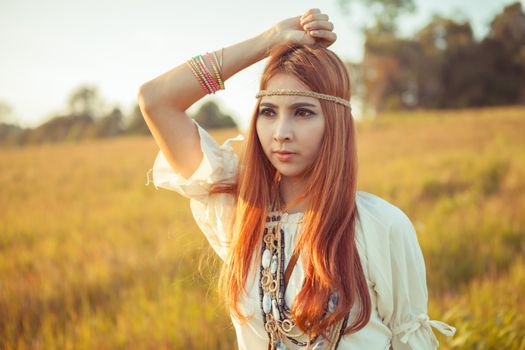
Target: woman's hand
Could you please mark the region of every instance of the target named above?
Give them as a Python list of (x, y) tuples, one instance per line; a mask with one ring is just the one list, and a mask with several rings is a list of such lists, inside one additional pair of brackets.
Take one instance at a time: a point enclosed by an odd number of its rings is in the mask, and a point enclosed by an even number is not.
[(293, 17), (283, 20), (271, 27), (270, 30), (277, 44), (283, 42), (295, 44), (313, 44), (317, 43), (324, 47), (328, 47), (336, 41), (337, 37), (333, 31), (334, 26), (329, 20), (329, 16), (323, 13), (317, 8), (307, 10), (302, 16)]

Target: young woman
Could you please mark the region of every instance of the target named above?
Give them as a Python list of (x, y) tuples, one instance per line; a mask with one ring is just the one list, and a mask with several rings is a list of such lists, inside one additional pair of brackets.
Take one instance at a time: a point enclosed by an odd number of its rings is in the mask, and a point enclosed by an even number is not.
[[(400, 209), (377, 196), (356, 189), (357, 177), (356, 133), (350, 106), (350, 79), (344, 64), (328, 47), (336, 40), (333, 25), (319, 9), (311, 9), (303, 15), (283, 20), (258, 36), (210, 54), (195, 57), (143, 85), (138, 96), (141, 109), (160, 150), (152, 168), (154, 186), (178, 192), (189, 199), (194, 218), (213, 248), (224, 262), (221, 274), (221, 285), (237, 336), (239, 349), (308, 349), (425, 350), (439, 347), (431, 326), (448, 335), (454, 335), (455, 329), (444, 323), (428, 319), (425, 264), (413, 225)], [(231, 142), (244, 139), (242, 134), (220, 145), (196, 122), (183, 112), (205, 95), (224, 88), (224, 81), (237, 72), (266, 57), (270, 57), (260, 81), (260, 89), (248, 132), (245, 150), (240, 161), (231, 146)]]

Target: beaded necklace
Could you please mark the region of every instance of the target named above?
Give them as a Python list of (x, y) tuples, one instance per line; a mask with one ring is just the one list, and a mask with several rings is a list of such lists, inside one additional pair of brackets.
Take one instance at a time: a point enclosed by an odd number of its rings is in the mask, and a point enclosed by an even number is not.
[[(340, 322), (330, 328), (327, 333), (329, 339), (325, 339), (321, 336), (317, 336), (311, 339), (295, 326), (290, 308), (286, 305), (285, 298), (284, 259), (284, 232), (280, 225), (281, 215), (281, 210), (278, 210), (278, 215), (267, 215), (263, 235), (263, 241), (261, 245), (261, 257), (259, 287), (260, 304), (264, 326), (270, 340), (268, 350), (287, 350), (286, 340), (298, 346), (306, 347), (306, 350), (320, 350), (325, 349), (336, 350), (348, 321), (348, 315)], [(325, 315), (334, 311), (338, 301), (338, 294), (335, 290), (330, 296), (325, 311)], [(271, 205), (274, 213), (276, 205)]]

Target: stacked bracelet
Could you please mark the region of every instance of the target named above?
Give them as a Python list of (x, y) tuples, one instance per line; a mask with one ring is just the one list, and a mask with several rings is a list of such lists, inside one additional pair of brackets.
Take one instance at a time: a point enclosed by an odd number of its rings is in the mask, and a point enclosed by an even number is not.
[[(224, 83), (222, 77), (222, 68), (223, 48), (221, 51), (221, 59), (219, 63), (218, 54), (214, 51), (211, 55), (207, 51), (205, 55), (198, 55), (186, 61), (187, 64), (198, 81), (206, 94), (214, 94), (216, 91), (225, 89)], [(213, 72), (212, 73), (206, 65), (204, 57), (212, 67)]]

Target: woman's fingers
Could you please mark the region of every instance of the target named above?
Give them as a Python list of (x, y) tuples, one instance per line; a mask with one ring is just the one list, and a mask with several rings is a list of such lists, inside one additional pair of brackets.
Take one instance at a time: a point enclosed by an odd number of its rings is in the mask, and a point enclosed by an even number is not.
[(328, 15), (322, 13), (316, 9), (312, 9), (300, 18), (300, 23), (304, 31), (308, 33), (312, 37), (313, 37), (319, 40), (323, 46), (327, 47), (336, 41), (337, 35), (333, 31), (334, 27), (333, 23), (329, 21)]
[[(317, 42), (326, 47), (330, 46), (337, 38), (333, 32), (334, 24), (330, 22), (327, 14), (321, 13), (320, 9), (314, 8), (308, 10), (301, 16), (292, 18), (290, 24), (285, 21), (279, 23), (281, 31), (286, 34), (286, 30), (293, 29), (289, 32), (286, 40), (294, 43), (307, 44), (312, 44)], [(294, 28), (288, 28), (287, 25), (290, 25)], [(302, 31), (297, 31), (298, 29), (302, 29)], [(299, 27), (297, 21), (297, 20), (299, 20)]]
[(301, 17), (300, 20), (301, 24), (304, 24), (310, 21), (314, 20), (318, 20), (327, 21), (329, 18), (329, 16), (325, 14), (315, 14), (313, 15), (309, 15)]
[(318, 8), (313, 8), (308, 10), (303, 14), (302, 18), (303, 17), (305, 17), (309, 15), (316, 14), (320, 14), (321, 12), (322, 11)]
[(331, 31), (335, 28), (334, 27), (333, 23), (326, 21), (314, 21), (303, 25), (303, 29), (306, 31), (317, 30), (326, 30)]
[(334, 25), (329, 20), (328, 15), (320, 13), (319, 9), (311, 9), (304, 15), (300, 18), (300, 23), (302, 27), (306, 32), (319, 31), (331, 31), (334, 29)]
[(337, 37), (336, 33), (330, 31), (320, 30), (315, 30), (317, 31), (312, 31), (310, 34), (315, 37), (317, 38), (326, 40), (330, 42), (335, 42), (337, 38)]

